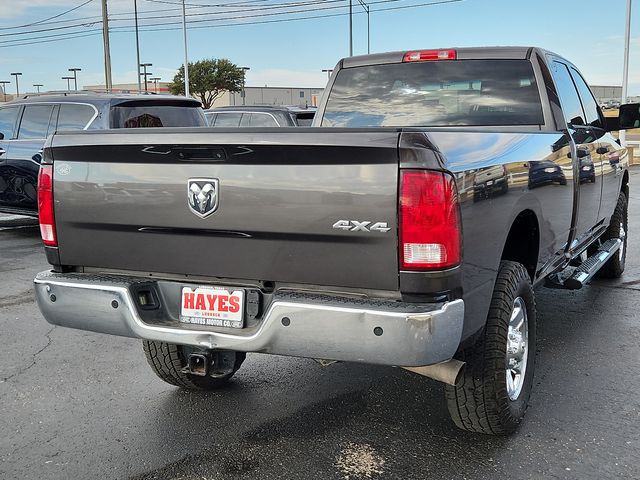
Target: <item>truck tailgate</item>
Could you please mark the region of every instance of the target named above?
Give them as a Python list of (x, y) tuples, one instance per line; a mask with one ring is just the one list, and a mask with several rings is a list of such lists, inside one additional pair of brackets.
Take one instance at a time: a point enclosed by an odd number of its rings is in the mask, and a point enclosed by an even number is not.
[[(393, 290), (398, 288), (397, 234), (398, 130), (378, 129), (368, 131), (349, 129), (245, 129), (241, 130), (173, 129), (158, 133), (148, 130), (58, 134), (51, 139), (45, 155), (54, 159), (54, 203), (61, 264), (66, 265), (241, 279)], [(390, 230), (342, 229), (332, 227), (339, 220), (376, 223), (385, 221)], [(190, 207), (188, 196), (201, 193), (203, 202)]]

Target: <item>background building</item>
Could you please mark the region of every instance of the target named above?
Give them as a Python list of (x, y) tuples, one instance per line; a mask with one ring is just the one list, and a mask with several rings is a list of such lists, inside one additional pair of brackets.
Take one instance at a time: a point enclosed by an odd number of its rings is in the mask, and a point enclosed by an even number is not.
[(593, 93), (597, 100), (600, 104), (604, 103), (610, 100), (621, 101), (622, 93), (622, 86), (602, 86), (592, 85), (590, 87)]
[(216, 107), (242, 105), (282, 105), (307, 106), (317, 106), (323, 93), (323, 88), (306, 88), (284, 87), (251, 87), (246, 86), (244, 100), (242, 92), (235, 93), (225, 92), (216, 99), (213, 106)]

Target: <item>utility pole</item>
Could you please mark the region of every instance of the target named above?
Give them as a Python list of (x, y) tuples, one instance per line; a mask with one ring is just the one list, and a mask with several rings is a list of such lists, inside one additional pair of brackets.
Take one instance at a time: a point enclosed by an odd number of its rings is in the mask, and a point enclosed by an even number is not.
[(5, 103), (7, 101), (6, 86), (6, 85), (12, 83), (9, 81), (0, 81), (0, 84), (2, 85), (4, 100)]
[(23, 75), (22, 74), (21, 72), (14, 72), (9, 74), (15, 77), (16, 87), (16, 96), (19, 96), (19, 76)]
[(358, 0), (358, 1), (365, 11), (367, 15), (367, 53), (370, 54), (370, 10), (369, 5), (362, 0)]
[(353, 56), (353, 19), (352, 14), (353, 16), (352, 6), (353, 0), (349, 0), (349, 56)]
[(190, 97), (189, 86), (188, 61), (187, 42), (186, 16), (185, 0), (182, 0), (182, 20), (183, 28), (184, 50), (184, 58), (185, 56), (184, 65), (184, 78), (185, 92), (185, 96)]
[(112, 90), (111, 62), (110, 56), (109, 35), (108, 17), (107, 0), (102, 0), (102, 12), (103, 34), (104, 61), (105, 73), (105, 86), (108, 93)]
[(80, 69), (82, 68), (69, 68), (68, 70), (73, 73), (74, 84), (74, 88), (76, 92), (78, 90), (77, 83), (77, 72), (82, 70)]
[(41, 84), (33, 84), (33, 86), (37, 88), (37, 93), (40, 94), (40, 87), (42, 87), (45, 85)]
[(137, 69), (137, 74), (138, 92), (142, 91), (141, 90), (140, 67), (140, 59), (139, 36), (138, 19), (137, 4), (137, 0), (134, 0), (134, 7), (135, 29), (136, 47)]
[[(622, 93), (621, 104), (627, 103), (628, 76), (629, 64), (630, 33), (631, 19), (631, 8), (632, 0), (627, 0), (626, 19), (624, 46), (624, 61), (623, 72)], [(619, 134), (620, 141), (623, 146), (626, 146), (626, 133), (623, 129)]]

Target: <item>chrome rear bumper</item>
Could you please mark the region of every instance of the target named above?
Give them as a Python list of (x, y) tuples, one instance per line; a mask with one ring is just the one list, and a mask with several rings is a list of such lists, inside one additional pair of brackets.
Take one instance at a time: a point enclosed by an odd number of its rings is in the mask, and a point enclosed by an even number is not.
[(37, 303), (45, 318), (51, 324), (103, 333), (200, 347), (204, 348), (266, 353), (333, 360), (404, 366), (424, 366), (450, 360), (458, 348), (463, 327), (464, 305), (462, 300), (433, 304), (419, 304), (361, 299), (331, 298), (300, 294), (275, 294), (258, 324), (251, 328), (238, 329), (198, 326), (176, 322), (161, 325), (145, 323), (139, 314), (130, 288), (134, 281), (127, 277), (101, 276), (82, 274), (59, 274), (46, 271), (38, 274), (34, 281)]

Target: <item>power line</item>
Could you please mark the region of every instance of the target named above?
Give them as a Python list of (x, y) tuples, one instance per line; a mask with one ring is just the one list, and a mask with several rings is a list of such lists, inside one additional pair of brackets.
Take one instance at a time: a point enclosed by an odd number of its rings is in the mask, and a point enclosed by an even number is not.
[[(305, 16), (290, 18), (284, 18), (269, 20), (262, 20), (247, 22), (219, 23), (191, 26), (190, 29), (214, 28), (277, 23), (343, 16), (347, 13), (337, 13)], [(75, 38), (80, 38), (98, 34), (101, 30), (97, 29), (86, 33), (80, 32), (70, 32), (58, 34), (61, 38), (45, 40), (40, 37), (36, 39), (23, 39), (7, 40), (5, 45), (0, 42), (0, 48), (6, 47), (28, 45), (40, 43), (45, 43)], [(316, 9), (311, 9), (288, 12), (280, 12), (247, 16), (242, 16), (223, 18), (198, 20), (193, 22), (222, 22), (226, 20), (236, 20), (245, 18), (270, 16), (279, 15), (293, 15), (315, 10), (322, 10), (346, 8), (346, 5), (342, 6), (323, 7)], [(442, 0), (409, 5), (404, 5), (374, 9), (370, 12), (380, 12), (422, 7), (461, 2), (462, 0)], [(141, 31), (153, 32), (179, 30), (180, 26), (172, 27), (164, 27), (164, 25), (175, 25), (180, 22), (166, 22), (164, 23), (147, 25), (146, 27), (155, 26), (163, 28), (148, 28), (140, 27)], [(131, 26), (120, 26), (110, 29), (115, 33), (132, 33)], [(380, 0), (376, 2), (370, 2), (371, 5), (395, 2), (403, 0)], [(356, 16), (365, 12), (355, 12)]]
[(53, 19), (58, 18), (74, 11), (92, 2), (94, 0), (88, 0), (83, 3), (65, 11), (56, 15), (34, 22), (27, 24), (9, 27), (0, 27), (0, 30), (8, 30), (22, 28), (36, 25), (41, 24)]

